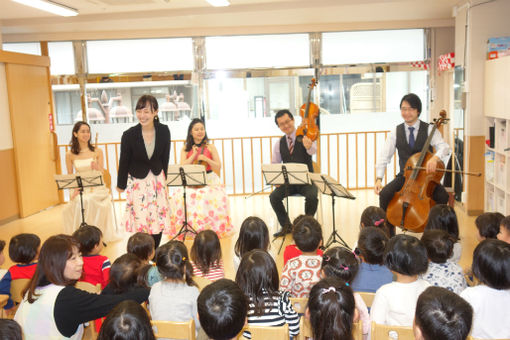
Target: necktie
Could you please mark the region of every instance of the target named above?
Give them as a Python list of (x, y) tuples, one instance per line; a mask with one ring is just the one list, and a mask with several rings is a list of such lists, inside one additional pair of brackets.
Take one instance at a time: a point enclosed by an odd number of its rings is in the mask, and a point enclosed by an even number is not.
[(288, 142), (289, 152), (291, 155), (293, 151), (293, 146), (294, 148), (293, 144), (292, 139), (291, 137), (286, 137), (288, 138)]
[(415, 141), (414, 133), (413, 133), (415, 128), (413, 127), (411, 127), (407, 128), (409, 129), (409, 145), (411, 149), (414, 147)]

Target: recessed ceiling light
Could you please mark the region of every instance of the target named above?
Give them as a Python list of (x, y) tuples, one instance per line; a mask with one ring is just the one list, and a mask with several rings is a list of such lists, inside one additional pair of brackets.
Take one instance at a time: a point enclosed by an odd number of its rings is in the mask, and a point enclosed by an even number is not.
[(78, 11), (76, 9), (54, 2), (50, 0), (12, 0), (12, 1), (28, 6), (62, 16), (74, 16), (78, 15)]
[(231, 5), (229, 0), (206, 0), (208, 3), (215, 7), (223, 7)]

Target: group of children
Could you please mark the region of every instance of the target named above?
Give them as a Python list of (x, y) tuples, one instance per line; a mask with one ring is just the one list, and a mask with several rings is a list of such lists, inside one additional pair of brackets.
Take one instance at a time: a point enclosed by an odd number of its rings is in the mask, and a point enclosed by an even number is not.
[[(235, 282), (225, 279), (220, 241), (214, 231), (204, 230), (197, 234), (189, 253), (182, 241), (170, 241), (155, 249), (154, 239), (149, 234), (137, 233), (129, 238), (126, 252), (111, 264), (108, 258), (100, 254), (104, 246), (101, 231), (95, 226), (82, 226), (73, 235), (72, 242), (62, 237), (60, 242), (75, 244), (82, 256), (82, 274), (75, 278), (102, 287), (101, 296), (116, 296), (118, 300), (104, 300), (103, 304), (110, 306), (116, 301), (117, 305), (102, 324), (99, 339), (108, 339), (119, 318), (131, 318), (137, 322), (149, 321), (146, 311), (137, 303), (122, 300), (129, 295), (146, 301), (153, 320), (183, 321), (194, 319), (198, 336), (219, 339), (234, 338), (245, 325), (280, 326), (288, 324), (291, 337), (299, 334), (300, 317), (293, 308), (290, 297), (308, 297), (306, 316), (310, 321), (315, 339), (351, 339), (353, 322), (361, 321), (364, 337), (368, 339), (371, 321), (381, 324), (412, 326), (414, 321), (416, 337), (420, 339), (464, 339), (469, 332), (476, 338), (510, 338), (510, 314), (505, 312), (510, 302), (510, 244), (510, 218), (494, 213), (486, 213), (475, 219), (480, 241), (474, 252), (471, 274), (481, 285), (468, 287), (463, 270), (457, 263), (460, 257), (459, 227), (454, 210), (446, 205), (437, 205), (431, 209), (427, 225), (421, 239), (405, 234), (397, 234), (386, 221), (384, 211), (375, 207), (368, 207), (361, 217), (359, 237), (354, 251), (338, 246), (321, 251), (323, 239), (321, 225), (311, 216), (299, 216), (293, 223), (294, 244), (286, 247), (284, 253), (284, 266), (280, 277), (273, 254), (269, 252), (269, 231), (264, 221), (257, 217), (249, 217), (242, 223), (234, 251)], [(40, 238), (33, 234), (21, 234), (12, 238), (9, 244), (9, 256), (16, 264), (9, 269), (0, 282), (0, 294), (9, 294), (11, 280), (34, 276), (41, 247)], [(36, 289), (51, 269), (46, 266), (40, 269), (37, 282), (28, 291), (31, 299), (36, 300)], [(70, 326), (56, 319), (57, 330), (66, 336), (75, 335), (78, 328), (64, 329)], [(358, 292), (376, 292), (370, 312)], [(195, 279), (201, 277), (213, 282), (200, 291)], [(86, 315), (101, 317), (109, 311), (101, 308)], [(64, 272), (64, 286), (74, 281), (67, 278), (76, 274)], [(74, 309), (63, 308), (58, 295), (55, 305), (72, 314)], [(10, 299), (4, 308), (11, 312), (16, 309)], [(147, 327), (138, 325), (133, 334), (142, 334)], [(66, 252), (68, 262), (75, 257), (74, 250)], [(68, 299), (73, 300), (76, 293), (66, 288)], [(5, 242), (0, 242), (0, 263), (2, 259)], [(23, 315), (14, 318), (25, 328)], [(149, 324), (147, 339), (154, 338)], [(59, 236), (55, 236), (52, 244), (58, 244)], [(251, 338), (250, 332), (243, 332), (244, 337)], [(82, 295), (82, 301), (90, 297)]]

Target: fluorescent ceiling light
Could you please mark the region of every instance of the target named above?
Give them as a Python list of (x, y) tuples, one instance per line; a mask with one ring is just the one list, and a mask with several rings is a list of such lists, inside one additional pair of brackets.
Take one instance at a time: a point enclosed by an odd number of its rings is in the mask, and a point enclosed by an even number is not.
[(48, 0), (12, 0), (12, 1), (28, 6), (62, 16), (74, 16), (78, 15), (78, 11), (75, 9), (55, 2)]
[(231, 5), (229, 0), (206, 0), (208, 3), (215, 7), (223, 7)]

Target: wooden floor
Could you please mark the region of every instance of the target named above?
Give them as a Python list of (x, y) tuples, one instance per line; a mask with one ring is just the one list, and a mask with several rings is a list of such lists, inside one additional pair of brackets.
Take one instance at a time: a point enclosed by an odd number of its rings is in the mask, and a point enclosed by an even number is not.
[[(258, 195), (250, 197), (230, 197), (230, 205), (231, 215), (236, 233), (231, 237), (221, 240), (223, 257), (225, 265), (226, 276), (231, 279), (235, 278), (232, 261), (233, 249), (241, 223), (246, 217), (254, 215), (263, 219), (267, 224), (271, 235), (278, 230), (276, 217), (271, 208), (268, 195)], [(378, 205), (378, 197), (370, 189), (351, 192), (357, 199), (351, 200), (339, 198), (335, 199), (335, 218), (337, 230), (343, 239), (351, 246), (356, 242), (359, 230), (359, 219), (364, 208), (370, 205)], [(8, 242), (12, 236), (24, 232), (34, 233), (40, 236), (43, 242), (50, 236), (63, 232), (62, 217), (63, 204), (43, 211), (23, 219), (19, 219), (0, 226), (0, 238)], [(456, 210), (459, 221), (462, 249), (462, 255), (460, 263), (464, 269), (471, 265), (473, 250), (477, 243), (476, 236), (476, 229), (474, 222), (475, 217), (467, 216), (458, 206)], [(324, 196), (319, 204), (318, 219), (322, 223), (324, 240), (326, 241), (332, 232), (332, 210), (330, 197)], [(109, 243), (103, 254), (109, 257), (112, 262), (126, 251), (126, 245), (129, 234), (125, 233), (124, 237), (119, 241)], [(288, 200), (291, 220), (304, 211), (304, 198), (298, 197), (292, 197)], [(272, 252), (277, 253), (282, 238), (271, 241)], [(118, 219), (121, 215), (124, 207), (124, 202), (115, 203)], [(7, 246), (4, 251), (6, 261), (2, 268), (7, 268), (12, 264), (8, 256)], [(277, 265), (280, 272), (283, 261), (283, 252), (277, 256)], [(291, 235), (287, 235), (284, 245), (292, 243)], [(191, 241), (187, 240), (186, 244), (191, 248)], [(164, 236), (162, 242), (168, 238)]]

